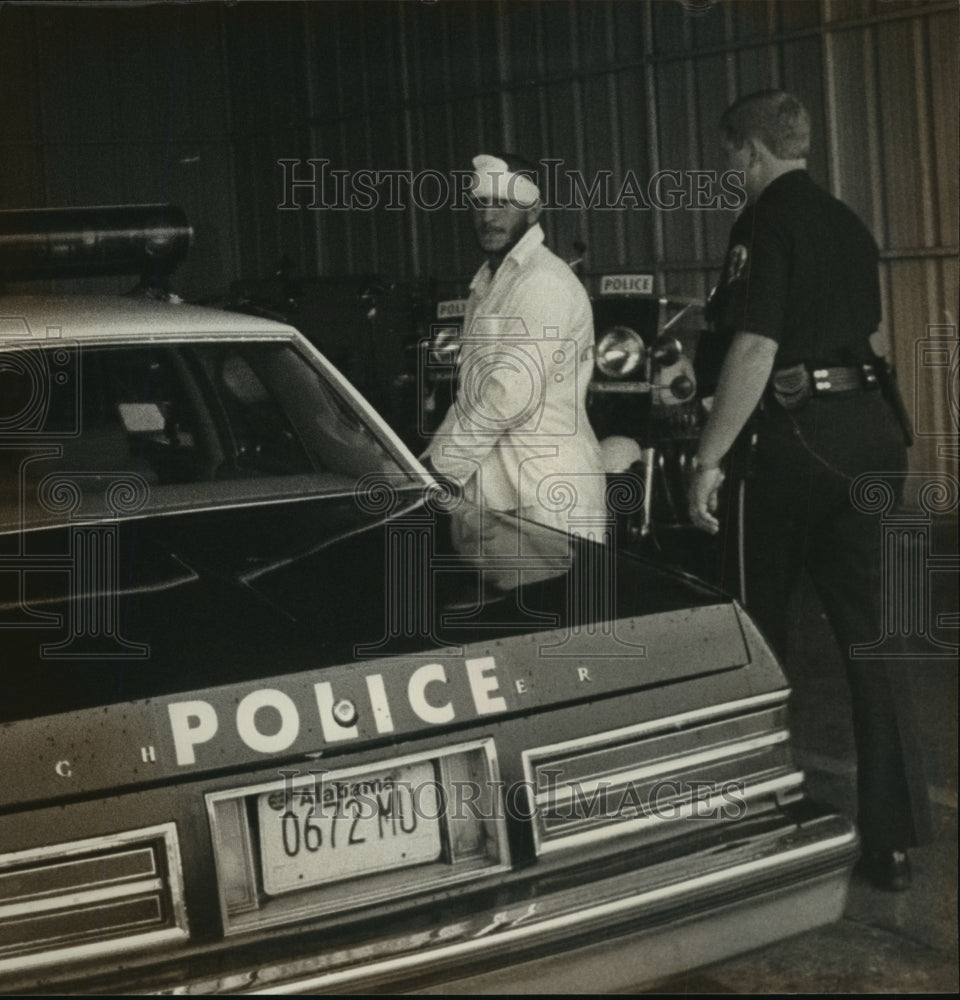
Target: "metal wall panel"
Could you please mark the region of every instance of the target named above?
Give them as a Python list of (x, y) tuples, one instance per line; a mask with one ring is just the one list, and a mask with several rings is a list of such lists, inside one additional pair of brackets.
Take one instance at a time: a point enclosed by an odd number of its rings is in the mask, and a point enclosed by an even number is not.
[[(810, 108), (815, 137), (810, 172), (852, 205), (876, 233), (884, 254), (889, 312), (882, 332), (904, 372), (910, 369), (917, 327), (949, 314), (956, 273), (944, 253), (956, 253), (956, 12), (947, 5), (843, 0), (719, 3), (706, 16), (694, 17), (672, 0), (649, 3), (468, 3), (405, 6), (399, 19), (389, 6), (364, 19), (336, 4), (314, 8), (309, 16), (329, 65), (338, 65), (337, 89), (350, 92), (335, 121), (321, 110), (318, 120), (340, 134), (342, 167), (403, 165), (415, 170), (465, 168), (476, 150), (509, 148), (563, 161), (564, 169), (582, 169), (588, 187), (605, 170), (615, 192), (629, 169), (647, 184), (657, 171), (717, 167), (715, 119), (737, 92), (780, 85), (796, 91)], [(585, 242), (588, 270), (653, 266), (664, 290), (703, 295), (717, 277), (730, 220), (725, 212), (657, 211), (638, 206), (612, 211), (596, 206), (552, 211), (544, 222), (551, 244), (570, 259)], [(477, 256), (465, 218), (411, 209), (405, 224), (381, 210), (328, 222), (317, 233), (325, 271), (337, 257), (352, 271), (384, 270), (396, 275), (468, 279)], [(914, 461), (926, 466), (936, 457), (921, 443)], [(350, 155), (361, 144), (364, 157)]]
[[(646, 185), (651, 173), (651, 162), (658, 158), (656, 129), (656, 122), (651, 120), (648, 110), (649, 105), (647, 87), (648, 70), (642, 67), (631, 67), (616, 73), (613, 80), (619, 111), (619, 146), (621, 162), (613, 165), (616, 179), (622, 184), (629, 170), (633, 170), (642, 183)], [(648, 208), (626, 207), (623, 212), (624, 220), (625, 237), (623, 245), (617, 245), (617, 259), (606, 264), (608, 267), (636, 261), (639, 265), (656, 259), (656, 239), (655, 214)], [(601, 269), (594, 264), (592, 269)]]
[[(930, 88), (928, 98), (930, 110), (930, 140), (933, 145), (933, 167), (935, 175), (935, 188), (934, 192), (939, 230), (935, 237), (940, 246), (948, 247), (956, 243), (960, 220), (958, 216), (960, 173), (957, 168), (958, 122), (957, 96), (960, 91), (960, 78), (957, 55), (957, 19), (955, 14), (945, 13), (926, 18)], [(946, 300), (956, 304), (956, 297)]]
[[(6, 208), (171, 201), (184, 206), (196, 231), (194, 251), (178, 273), (178, 290), (197, 297), (225, 288), (239, 267), (235, 226), (234, 163), (223, 60), (224, 38), (219, 8), (158, 6), (133, 9), (47, 8), (5, 8), (0, 19), (0, 72), (5, 90), (0, 131), (5, 167), (0, 203)], [(109, 279), (97, 284), (99, 291), (129, 288), (129, 279)]]
[[(8, 6), (0, 23), (0, 64), (1, 68), (3, 141), (8, 144), (16, 144), (19, 153), (23, 153), (22, 144), (39, 144), (40, 94), (35, 85), (38, 72), (38, 54), (36, 49), (34, 25), (35, 11), (27, 9), (13, 9)], [(6, 181), (11, 167), (20, 165), (16, 154), (8, 158), (4, 172)], [(17, 176), (18, 183), (22, 183), (22, 178)]]
[(306, 40), (304, 30), (303, 5), (280, 3), (238, 4), (224, 12), (228, 61), (228, 78), (231, 94), (234, 128), (246, 135), (301, 126), (307, 113)]
[[(957, 8), (950, 0), (722, 0), (697, 17), (676, 0), (519, 2), (515, 0), (465, 0), (440, 3), (274, 3), (149, 5), (126, 8), (4, 7), (0, 57), (6, 93), (0, 141), (6, 161), (3, 206), (168, 199), (185, 203), (197, 230), (197, 245), (181, 276), (185, 293), (211, 295), (223, 290), (231, 277), (270, 274), (284, 256), (307, 273), (467, 280), (478, 257), (467, 213), (414, 208), (406, 191), (403, 210), (307, 208), (277, 211), (284, 196), (279, 159), (323, 158), (333, 170), (465, 170), (476, 151), (512, 148), (583, 170), (588, 185), (606, 170), (615, 192), (631, 169), (645, 186), (658, 170), (717, 168), (716, 119), (736, 93), (770, 85), (792, 88), (808, 103), (815, 127), (810, 173), (854, 206), (881, 242), (886, 316), (882, 332), (907, 384), (914, 381), (914, 346), (929, 324), (957, 321)], [(717, 278), (730, 221), (730, 212), (658, 211), (639, 205), (616, 210), (573, 208), (548, 212), (545, 224), (552, 245), (570, 259), (585, 242), (587, 269), (654, 268), (662, 289), (703, 295)], [(917, 403), (923, 421), (951, 430), (943, 400), (920, 391)], [(918, 468), (937, 463), (937, 445), (925, 439), (913, 453)]]
[[(659, 133), (659, 158), (658, 171), (666, 180), (662, 183), (654, 182), (659, 187), (661, 203), (671, 206), (674, 200), (670, 193), (674, 178), (699, 165), (699, 159), (691, 154), (688, 126), (691, 118), (687, 110), (695, 106), (696, 96), (692, 89), (688, 70), (691, 64), (688, 60), (662, 63), (656, 74), (656, 89), (654, 95), (658, 111)], [(666, 262), (698, 259), (696, 232), (697, 214), (680, 207), (672, 207), (662, 212), (664, 234), (663, 257)]]
[[(582, 102), (582, 142), (575, 161), (581, 164), (587, 178), (597, 184), (595, 197), (588, 191), (584, 200), (596, 201), (597, 207), (576, 213), (571, 223), (575, 222), (577, 235), (590, 251), (589, 260), (590, 269), (615, 268), (622, 254), (622, 212), (606, 206), (616, 186), (612, 166), (619, 158), (612, 139), (610, 122), (616, 111), (616, 83), (609, 75), (586, 77), (579, 97)], [(569, 250), (572, 256), (580, 256), (570, 240)]]
[(888, 246), (900, 248), (924, 246), (924, 217), (930, 209), (923, 204), (926, 194), (924, 159), (928, 152), (920, 142), (920, 116), (904, 114), (904, 98), (912, 104), (917, 94), (917, 72), (922, 68), (917, 65), (913, 48), (912, 25), (905, 26), (900, 23), (888, 23), (877, 28), (877, 65), (883, 68), (877, 79), (881, 134), (881, 148), (889, 153), (884, 159), (882, 196), (889, 210), (886, 214), (887, 230), (885, 234)]
[[(829, 103), (827, 137), (831, 150), (831, 189), (854, 209), (867, 225), (874, 229), (877, 237), (881, 235), (877, 225), (879, 214), (878, 138), (876, 120), (875, 89), (867, 83), (872, 82), (874, 71), (870, 36), (861, 31), (831, 33), (827, 38), (828, 50), (828, 76), (826, 97)], [(855, 135), (859, 141), (849, 141)]]
[(272, 274), (284, 259), (301, 269), (316, 260), (315, 220), (310, 211), (278, 211), (283, 199), (283, 173), (278, 161), (284, 159), (304, 162), (296, 176), (301, 179), (310, 173), (306, 161), (312, 154), (307, 125), (309, 115), (308, 84), (313, 78), (307, 55), (309, 48), (304, 26), (303, 6), (283, 4), (242, 4), (222, 12), (226, 64), (224, 72), (229, 94), (229, 118), (227, 124), (235, 156), (236, 243), (241, 263), (235, 276), (251, 277)]
[[(887, 262), (887, 282), (890, 292), (890, 302), (885, 324), (893, 344), (893, 360), (899, 374), (899, 383), (906, 407), (919, 433), (911, 453), (911, 465), (918, 470), (930, 470), (949, 465), (938, 453), (938, 446), (949, 438), (948, 408), (942, 380), (929, 378), (916, 365), (917, 345), (925, 338), (930, 321), (931, 281), (936, 279), (937, 262), (919, 259), (900, 259)], [(934, 427), (938, 434), (929, 433)]]

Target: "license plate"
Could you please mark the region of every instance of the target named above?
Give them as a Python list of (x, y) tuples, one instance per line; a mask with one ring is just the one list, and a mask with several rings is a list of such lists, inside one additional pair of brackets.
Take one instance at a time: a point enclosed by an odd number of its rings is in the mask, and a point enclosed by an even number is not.
[(261, 794), (257, 800), (264, 890), (272, 895), (436, 860), (441, 853), (441, 833), (433, 764), (427, 761), (384, 772), (344, 776), (325, 774), (313, 784)]

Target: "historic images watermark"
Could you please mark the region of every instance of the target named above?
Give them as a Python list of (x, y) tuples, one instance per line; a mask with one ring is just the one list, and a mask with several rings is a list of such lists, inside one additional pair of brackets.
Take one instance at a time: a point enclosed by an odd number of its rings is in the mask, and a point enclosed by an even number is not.
[[(330, 836), (334, 823), (378, 819), (381, 825), (400, 823), (407, 833), (418, 820), (436, 820), (445, 815), (449, 820), (497, 820), (506, 818), (523, 821), (538, 817), (546, 823), (598, 820), (607, 822), (649, 818), (658, 819), (739, 820), (746, 814), (748, 806), (745, 782), (730, 780), (720, 782), (676, 776), (647, 781), (617, 782), (603, 779), (585, 784), (578, 780), (563, 781), (560, 769), (543, 772), (546, 782), (490, 780), (411, 781), (382, 776), (347, 778), (330, 777), (326, 770), (279, 770), (284, 786), (270, 793), (269, 805), (280, 821), (301, 827), (290, 834), (299, 843), (307, 839), (305, 828), (315, 821), (326, 820)], [(319, 828), (312, 836), (322, 838)]]
[[(879, 517), (878, 529), (882, 534), (881, 593), (881, 634), (873, 641), (852, 646), (849, 653), (853, 659), (911, 659), (956, 658), (960, 649), (956, 641), (944, 641), (943, 629), (956, 628), (960, 622), (955, 611), (945, 612), (934, 605), (934, 574), (947, 572), (955, 575), (960, 566), (960, 556), (932, 554), (933, 517), (955, 511), (960, 497), (960, 482), (948, 473), (868, 473), (860, 476), (851, 485), (851, 501), (856, 510)], [(916, 505), (901, 505), (900, 498), (906, 486), (916, 490)]]
[[(456, 417), (454, 436), (459, 437), (466, 431), (480, 439), (480, 447), (489, 447), (489, 440), (499, 438), (508, 428), (540, 439), (569, 438), (578, 434), (581, 409), (578, 401), (583, 389), (579, 379), (580, 350), (575, 340), (561, 337), (557, 328), (530, 332), (520, 316), (478, 316), (470, 329), (458, 338), (459, 353), (456, 362), (459, 386), (453, 404)], [(428, 382), (435, 373), (433, 358), (426, 354), (420, 382)], [(551, 414), (549, 424), (543, 420), (549, 400)], [(437, 366), (445, 373), (449, 362), (443, 358)], [(490, 398), (493, 386), (497, 390), (495, 399)]]
[[(454, 170), (447, 173), (434, 169), (344, 169), (334, 167), (327, 158), (282, 158), (277, 161), (281, 172), (281, 191), (278, 210), (372, 211), (377, 208), (397, 212), (415, 209), (424, 211), (467, 210), (476, 204), (473, 194), (476, 176), (471, 170)], [(580, 170), (566, 168), (562, 159), (545, 158), (540, 161), (540, 199), (545, 208), (605, 210), (609, 211), (740, 210), (746, 202), (743, 172), (730, 170), (662, 169), (645, 179), (631, 169), (620, 175), (610, 170), (599, 170), (589, 175)], [(518, 175), (506, 174), (499, 195), (509, 201)]]
[[(128, 641), (120, 631), (118, 530), (120, 517), (136, 512), (146, 504), (150, 486), (141, 475), (128, 471), (74, 469), (66, 455), (72, 442), (79, 440), (83, 431), (83, 355), (80, 344), (63, 338), (60, 326), (48, 326), (42, 331), (32, 330), (24, 317), (0, 316), (0, 418), (0, 460), (4, 475), (3, 518), (18, 529), (37, 517), (69, 527), (61, 553), (27, 549), (27, 535), (19, 529), (11, 534), (12, 543), (0, 555), (0, 569), (8, 587), (14, 588), (0, 613), (0, 629), (49, 627), (51, 636), (62, 635), (62, 639), (42, 644), (41, 656), (59, 659), (141, 659), (149, 656), (149, 644)], [(61, 612), (37, 610), (30, 600), (30, 581), (51, 575), (66, 576)]]
[[(928, 324), (924, 337), (916, 341), (914, 351), (914, 431), (917, 437), (935, 440), (937, 457), (960, 459), (960, 444), (957, 439), (960, 434), (960, 343), (957, 326), (952, 324)], [(938, 422), (933, 415), (946, 415), (946, 421)]]
[[(960, 616), (952, 605), (949, 609), (937, 606), (936, 595), (944, 591), (935, 585), (938, 575), (955, 577), (960, 567), (960, 559), (955, 552), (936, 552), (934, 518), (955, 513), (960, 505), (960, 480), (948, 471), (912, 471), (898, 474), (882, 473), (860, 475), (851, 486), (851, 501), (857, 510), (878, 516), (882, 539), (881, 594), (882, 631), (873, 641), (851, 647), (852, 658), (902, 659), (954, 659), (960, 651), (955, 632), (960, 626)], [(960, 411), (958, 404), (958, 367), (960, 363), (960, 344), (954, 324), (928, 325), (925, 336), (915, 343), (913, 434), (919, 439), (926, 439), (934, 445), (937, 458), (948, 462), (959, 457)]]

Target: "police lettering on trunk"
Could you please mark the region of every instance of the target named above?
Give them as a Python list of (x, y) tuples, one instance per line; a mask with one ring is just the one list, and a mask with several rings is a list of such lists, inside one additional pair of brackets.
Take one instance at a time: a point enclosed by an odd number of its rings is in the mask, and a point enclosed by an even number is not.
[[(402, 688), (404, 696), (401, 702), (389, 697), (382, 673), (371, 673), (363, 678), (363, 700), (359, 705), (342, 695), (330, 680), (313, 683), (310, 698), (296, 700), (278, 687), (260, 687), (244, 695), (230, 711), (203, 698), (173, 702), (167, 706), (177, 764), (186, 767), (197, 763), (197, 749), (212, 744), (228, 728), (248, 748), (261, 754), (279, 754), (291, 749), (304, 727), (318, 724), (323, 743), (341, 743), (359, 738), (363, 722), (367, 731), (385, 734), (396, 731), (395, 714), (400, 711), (427, 725), (445, 725), (468, 713), (478, 716), (503, 713), (508, 710), (494, 658), (487, 656), (464, 660), (462, 671), (450, 672), (443, 663), (428, 663), (413, 669)], [(465, 677), (470, 702), (462, 695)]]

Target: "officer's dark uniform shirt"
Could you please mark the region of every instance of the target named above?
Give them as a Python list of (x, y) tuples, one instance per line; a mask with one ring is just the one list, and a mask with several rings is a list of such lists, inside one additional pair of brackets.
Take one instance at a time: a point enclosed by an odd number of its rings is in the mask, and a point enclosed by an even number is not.
[(881, 315), (877, 246), (870, 232), (851, 209), (816, 185), (804, 169), (785, 173), (767, 185), (754, 204), (746, 207), (733, 226), (723, 272), (709, 312), (722, 337), (741, 330), (771, 338), (779, 344), (774, 366), (777, 370), (802, 362), (823, 366), (854, 364), (874, 358), (868, 338), (877, 328)]
[[(850, 653), (859, 646), (869, 651), (884, 632), (883, 538), (877, 518), (856, 503), (852, 489), (860, 477), (883, 477), (891, 498), (900, 496), (907, 459), (902, 436), (883, 394), (864, 389), (817, 396), (787, 410), (773, 401), (765, 407), (752, 435), (741, 435), (740, 448), (731, 455), (730, 474), (742, 477), (746, 454), (750, 454), (750, 474), (742, 493), (743, 501), (743, 571), (747, 609), (782, 657), (787, 647), (789, 599), (806, 571), (821, 597), (847, 667), (858, 759), (858, 819), (866, 850), (900, 849), (914, 843), (926, 824), (923, 780), (913, 781), (915, 753), (905, 699), (895, 695), (885, 662)], [(710, 305), (716, 333), (704, 337), (716, 362), (733, 334), (741, 331), (770, 338), (778, 344), (774, 370), (804, 362), (811, 367), (845, 367), (874, 359), (869, 340), (881, 317), (877, 246), (867, 229), (850, 209), (816, 186), (804, 170), (779, 175), (741, 214), (733, 226), (723, 275)], [(723, 555), (739, 548), (726, 543), (728, 526), (737, 524), (736, 504), (727, 502), (721, 534)], [(730, 586), (730, 566), (723, 564), (722, 585)]]

